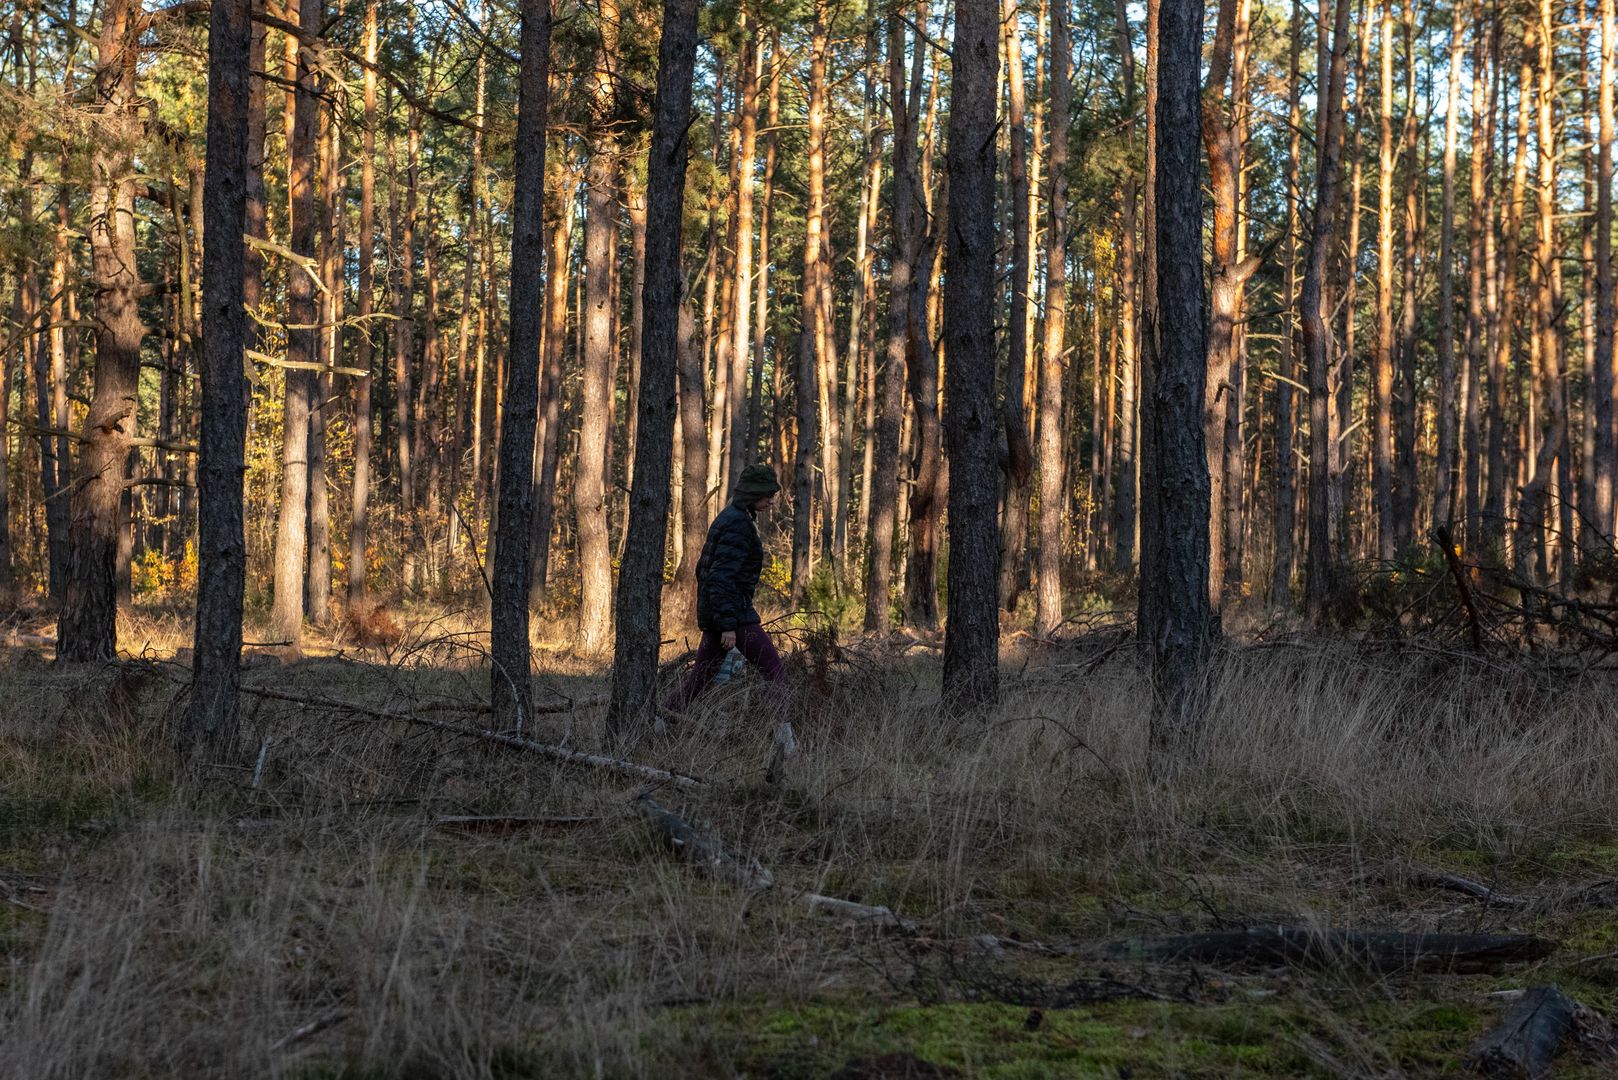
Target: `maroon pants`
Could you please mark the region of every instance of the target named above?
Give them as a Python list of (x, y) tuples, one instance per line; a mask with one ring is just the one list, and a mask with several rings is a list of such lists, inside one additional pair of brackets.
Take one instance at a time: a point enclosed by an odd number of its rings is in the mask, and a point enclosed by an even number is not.
[[(771, 706), (779, 712), (785, 702), (784, 667), (768, 633), (758, 623), (736, 628), (736, 646), (748, 663), (757, 668), (768, 682), (768, 694)], [(672, 711), (682, 711), (705, 690), (718, 672), (728, 651), (721, 644), (719, 631), (705, 630), (701, 639), (692, 671), (677, 690), (663, 704)]]

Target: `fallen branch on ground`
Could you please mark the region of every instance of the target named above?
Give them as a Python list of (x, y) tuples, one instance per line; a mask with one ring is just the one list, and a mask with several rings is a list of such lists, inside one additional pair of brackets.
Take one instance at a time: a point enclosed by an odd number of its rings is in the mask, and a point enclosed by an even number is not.
[(1118, 959), (1222, 965), (1259, 965), (1297, 967), (1330, 967), (1355, 966), (1379, 973), (1417, 972), (1474, 973), (1497, 971), (1507, 964), (1542, 960), (1557, 948), (1554, 942), (1533, 935), (1506, 935), (1367, 931), (1276, 925), (1233, 931), (1202, 933), (1155, 939), (1132, 939), (1103, 946), (1103, 954)]
[(1562, 1042), (1574, 1027), (1577, 1005), (1555, 986), (1542, 986), (1527, 989), (1495, 1027), (1491, 1028), (1472, 1048), (1466, 1059), (1468, 1067), (1489, 1077), (1535, 1079), (1549, 1076), (1552, 1062)]
[[(737, 858), (726, 851), (717, 839), (643, 793), (635, 799), (635, 810), (650, 822), (670, 849), (703, 872), (751, 891), (760, 891), (774, 887), (774, 876), (753, 858)], [(857, 922), (911, 934), (919, 932), (919, 925), (885, 906), (869, 905), (804, 891), (796, 898), (812, 910), (832, 914)]]
[[(701, 786), (706, 782), (698, 777), (602, 755), (534, 741), (523, 737), (485, 729), (471, 728), (449, 722), (402, 712), (375, 709), (324, 697), (243, 685), (240, 692), (256, 696), (344, 712), (379, 720), (412, 724), (477, 739), (544, 756), (563, 763), (606, 770), (658, 783), (668, 783), (687, 788)], [(578, 707), (584, 707), (590, 703), (578, 703)], [(553, 707), (550, 711), (565, 711)]]
[(800, 895), (799, 899), (812, 909), (848, 918), (857, 922), (869, 922), (885, 927), (897, 929), (907, 934), (915, 934), (919, 929), (918, 924), (896, 913), (886, 906), (868, 905), (809, 892)]
[(1490, 905), (1517, 907), (1529, 903), (1531, 898), (1499, 893), (1489, 886), (1471, 879), (1426, 867), (1414, 867), (1409, 878), (1416, 884), (1459, 892)]
[(773, 885), (773, 876), (752, 858), (738, 859), (730, 855), (716, 839), (658, 803), (645, 792), (633, 800), (636, 811), (651, 823), (665, 843), (678, 855), (709, 875), (732, 882), (749, 891), (766, 889)]

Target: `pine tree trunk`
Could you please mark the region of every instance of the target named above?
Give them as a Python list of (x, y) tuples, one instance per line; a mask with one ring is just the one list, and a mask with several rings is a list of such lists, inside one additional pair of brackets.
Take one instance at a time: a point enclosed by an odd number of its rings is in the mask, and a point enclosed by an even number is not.
[(1394, 264), (1392, 190), (1394, 166), (1392, 130), (1393, 61), (1393, 29), (1392, 0), (1380, 0), (1380, 75), (1378, 175), (1378, 244), (1376, 309), (1377, 337), (1373, 368), (1372, 492), (1376, 520), (1378, 557), (1390, 561), (1398, 551), (1393, 489), (1395, 481), (1393, 419), (1394, 362), (1393, 277)]
[(1297, 467), (1294, 458), (1294, 386), (1298, 379), (1296, 356), (1297, 335), (1293, 313), (1297, 305), (1297, 270), (1302, 193), (1300, 175), (1301, 143), (1301, 42), (1303, 30), (1302, 0), (1293, 0), (1289, 38), (1288, 145), (1285, 179), (1287, 200), (1286, 255), (1280, 336), (1279, 378), (1275, 383), (1275, 422), (1276, 486), (1274, 512), (1274, 550), (1270, 596), (1271, 604), (1285, 604), (1290, 600), (1295, 553)]
[(606, 464), (610, 450), (609, 408), (613, 387), (611, 372), (615, 352), (612, 256), (617, 244), (618, 222), (615, 139), (605, 128), (612, 115), (616, 92), (609, 72), (615, 63), (617, 7), (608, 0), (601, 10), (602, 40), (595, 90), (595, 122), (602, 127), (591, 134), (586, 179), (586, 212), (584, 242), (583, 375), (578, 453), (573, 498), (578, 533), (581, 592), (577, 648), (585, 656), (600, 656), (610, 645), (612, 598), (612, 572), (607, 523)]
[(1530, 422), (1538, 425), (1540, 440), (1532, 462), (1532, 471), (1518, 503), (1514, 552), (1518, 575), (1528, 580), (1536, 579), (1535, 566), (1555, 470), (1566, 436), (1566, 414), (1560, 356), (1561, 277), (1552, 269), (1557, 259), (1556, 208), (1556, 146), (1552, 106), (1557, 92), (1554, 67), (1553, 17), (1550, 0), (1540, 0), (1538, 27), (1531, 26), (1525, 53), (1538, 46), (1537, 140), (1538, 182), (1537, 188), (1536, 263), (1540, 274), (1534, 309), (1541, 381), (1539, 406), (1543, 417), (1531, 416)]
[(1024, 404), (1028, 381), (1030, 299), (1027, 287), (1032, 239), (1022, 43), (1017, 0), (1004, 0), (1001, 18), (1007, 67), (1005, 80), (1010, 141), (1008, 191), (1011, 208), (1010, 314), (1006, 326), (1008, 359), (1002, 412), (1005, 438), (1003, 504), (999, 546), (1001, 554), (998, 594), (1006, 610), (1014, 613), (1021, 588), (1026, 551), (1033, 462), (1029, 422)]
[[(688, 146), (685, 135), (690, 121), (697, 25), (697, 0), (672, 0), (664, 6), (653, 139), (648, 161), (644, 314), (637, 443), (627, 537), (617, 600), (617, 628), (609, 727), (621, 731), (646, 716), (653, 704), (660, 642), (660, 598), (669, 507), (670, 452), (676, 411), (675, 372), (679, 347), (679, 317), (684, 279), (681, 262), (682, 223)], [(745, 312), (749, 297), (744, 285), (738, 287), (738, 309)], [(736, 354), (745, 358), (748, 338), (739, 334)], [(750, 168), (744, 175), (744, 186), (750, 182)], [(739, 260), (743, 277), (747, 261)]]
[[(521, 11), (521, 54), (513, 183), (509, 355), (505, 373), (498, 485), (498, 527), (494, 540), (491, 639), (491, 697), (497, 722), (521, 730), (530, 704), (529, 579), (531, 571), (529, 552), (533, 492), (532, 475), (541, 343), (543, 277), (535, 271), (544, 265), (543, 215), (550, 38), (549, 0), (523, 0)], [(563, 268), (548, 267), (553, 277)]]
[(188, 741), (211, 756), (229, 758), (236, 745), (239, 730), (238, 695), (246, 554), (243, 511), (247, 390), (242, 357), (248, 334), (248, 317), (243, 302), (246, 217), (251, 53), (250, 0), (214, 0), (210, 11), (207, 167), (204, 193), (203, 316), (201, 383), (202, 392), (199, 476), (199, 560), (193, 674), (185, 734)]
[(337, 358), (331, 342), (332, 330), (340, 320), (339, 297), (342, 284), (338, 268), (342, 255), (335, 225), (341, 210), (338, 158), (340, 151), (336, 120), (330, 109), (321, 109), (318, 134), (320, 186), (317, 227), (319, 236), (321, 279), (325, 287), (320, 303), (318, 361), (328, 370), (312, 374), (311, 386), (315, 394), (310, 413), (309, 454), (309, 531), (307, 561), (306, 610), (310, 621), (319, 627), (329, 625), (331, 601), (331, 544), (330, 511), (327, 483), (328, 446), (326, 410), (333, 397), (333, 369)]
[(950, 229), (947, 235), (944, 308), (946, 434), (951, 471), (948, 526), (951, 555), (948, 571), (949, 602), (945, 637), (942, 694), (947, 707), (960, 710), (992, 706), (999, 690), (998, 613), (997, 443), (994, 400), (997, 363), (994, 342), (995, 253), (996, 89), (1000, 51), (997, 0), (957, 0), (947, 154)]
[(1067, 0), (1051, 0), (1049, 7), (1049, 98), (1047, 126), (1049, 133), (1049, 215), (1046, 239), (1045, 304), (1044, 338), (1040, 362), (1038, 413), (1038, 508), (1035, 636), (1049, 637), (1063, 619), (1062, 587), (1063, 527), (1066, 479), (1063, 446), (1063, 394), (1065, 330), (1067, 316), (1066, 269), (1068, 234), (1067, 201), (1068, 131), (1071, 123), (1072, 93), (1069, 71), (1071, 52), (1067, 21)]
[[(280, 502), (274, 558), (274, 600), (271, 618), (276, 638), (295, 650), (302, 645), (308, 512), (310, 402), (314, 383), (310, 369), (319, 360), (315, 287), (310, 275), (296, 270), (288, 275), (288, 327)], [(317, 88), (315, 84), (316, 59), (313, 47), (298, 47), (298, 77), (289, 154), (290, 246), (295, 255), (312, 260), (315, 255), (315, 181)], [(323, 0), (300, 0), (299, 25), (311, 31), (321, 23)]]
[(1305, 272), (1299, 296), (1300, 314), (1309, 388), (1310, 429), (1306, 606), (1310, 619), (1317, 623), (1338, 613), (1345, 588), (1341, 531), (1342, 508), (1340, 419), (1334, 400), (1330, 323), (1331, 313), (1325, 294), (1327, 268), (1339, 195), (1339, 171), (1342, 146), (1350, 5), (1348, 0), (1338, 0), (1329, 46), (1324, 32), (1326, 5), (1321, 5), (1317, 85), (1327, 85), (1327, 96), (1321, 101), (1317, 129), (1325, 134), (1317, 143), (1316, 195)]
[[(904, 21), (896, 11), (888, 17), (887, 37), (888, 95), (892, 128), (893, 158), (891, 190), (892, 217), (885, 359), (882, 374), (882, 404), (877, 417), (875, 459), (873, 463), (865, 585), (864, 630), (869, 633), (886, 633), (892, 620), (890, 599), (898, 502), (899, 441), (904, 409), (905, 366), (910, 332), (915, 250), (915, 123), (914, 96), (906, 85)], [(918, 46), (913, 63), (919, 69), (923, 64), (923, 50)]]
[(106, 0), (103, 6), (93, 93), (105, 133), (92, 147), (91, 219), (105, 224), (91, 231), (91, 281), (97, 300), (94, 314), (96, 349), (93, 392), (78, 459), (77, 479), (71, 499), (70, 549), (58, 635), (57, 658), (70, 661), (102, 661), (116, 658), (116, 565), (120, 531), (119, 508), (125, 485), (129, 447), (137, 422), (139, 355), (145, 331), (138, 310), (139, 279), (136, 261), (135, 174), (132, 156), (140, 124), (136, 91), (140, 11), (128, 0)]
[(1452, 527), (1455, 516), (1460, 463), (1457, 451), (1458, 419), (1457, 367), (1455, 355), (1454, 256), (1455, 179), (1459, 124), (1460, 86), (1464, 48), (1464, 6), (1456, 0), (1452, 20), (1445, 131), (1439, 264), (1437, 270), (1440, 286), (1438, 356), (1439, 373), (1437, 463), (1433, 517), (1436, 524)]
[(556, 481), (560, 455), (562, 371), (567, 325), (569, 266), (572, 238), (575, 175), (566, 170), (557, 170), (566, 178), (555, 180), (546, 188), (552, 203), (550, 210), (548, 274), (543, 329), (543, 366), (539, 402), (542, 431), (533, 452), (539, 463), (533, 496), (531, 552), (531, 604), (542, 605), (547, 595), (555, 503)]
[(754, 173), (757, 149), (760, 85), (763, 72), (763, 51), (754, 28), (743, 21), (744, 47), (737, 66), (741, 84), (736, 175), (734, 316), (732, 322), (733, 342), (730, 353), (727, 474), (733, 481), (756, 454), (748, 439), (749, 415), (748, 362), (752, 354), (752, 306)]
[[(820, 373), (828, 367), (824, 351), (830, 343), (824, 320), (822, 275), (829, 269), (825, 259), (823, 227), (825, 200), (824, 186), (826, 67), (829, 42), (827, 20), (830, 14), (824, 0), (816, 0), (810, 55), (808, 118), (808, 197), (805, 210), (805, 236), (798, 372), (796, 385), (797, 419), (791, 583), (792, 606), (799, 607), (806, 597), (811, 573), (811, 527), (814, 492), (813, 454), (821, 448), (823, 471), (830, 460), (819, 443), (819, 415), (828, 412)], [(829, 545), (829, 531), (822, 540)], [(832, 490), (827, 476), (828, 496)]]
[(358, 269), (358, 308), (359, 330), (356, 343), (356, 365), (363, 373), (354, 382), (353, 468), (348, 565), (348, 607), (351, 613), (361, 610), (367, 599), (366, 579), (369, 540), (370, 462), (372, 435), (372, 367), (375, 361), (373, 316), (375, 311), (375, 185), (376, 75), (374, 69), (378, 48), (378, 0), (366, 0), (364, 51), (367, 64), (363, 77), (363, 120)]
[(1615, 35), (1614, 0), (1598, 0), (1598, 17), (1600, 21), (1600, 58), (1598, 104), (1599, 128), (1596, 173), (1596, 214), (1594, 230), (1595, 286), (1596, 295), (1594, 364), (1589, 377), (1595, 424), (1593, 456), (1594, 500), (1589, 516), (1594, 529), (1609, 538), (1614, 530), (1615, 477), (1618, 473), (1618, 446), (1615, 442), (1614, 394), (1618, 392), (1618, 377), (1614, 365), (1614, 335), (1615, 315), (1612, 240), (1613, 133), (1614, 129)]
[(1194, 721), (1196, 689), (1216, 625), (1209, 601), (1209, 475), (1202, 422), (1208, 357), (1201, 260), (1202, 212), (1200, 178), (1200, 61), (1203, 12), (1200, 0), (1158, 0), (1155, 160), (1152, 172), (1155, 292), (1148, 294), (1155, 336), (1150, 340), (1142, 419), (1143, 535), (1138, 624), (1149, 652), (1158, 700), (1151, 731), (1152, 759), (1156, 768), (1182, 748)]
[[(1116, 392), (1118, 398), (1114, 421), (1109, 419), (1111, 461), (1105, 474), (1110, 478), (1117, 469), (1112, 501), (1113, 567), (1125, 573), (1134, 567), (1139, 522), (1137, 513), (1139, 463), (1136, 455), (1138, 403), (1136, 374), (1140, 368), (1138, 293), (1137, 210), (1139, 198), (1138, 179), (1130, 169), (1121, 183), (1121, 241), (1119, 255), (1119, 290), (1120, 307), (1117, 323), (1120, 374), (1115, 386), (1109, 385), (1109, 401)], [(1116, 45), (1123, 73), (1124, 112), (1132, 119), (1135, 115), (1135, 59), (1125, 0), (1119, 0), (1115, 6)], [(1135, 125), (1130, 124), (1127, 139), (1133, 145)]]

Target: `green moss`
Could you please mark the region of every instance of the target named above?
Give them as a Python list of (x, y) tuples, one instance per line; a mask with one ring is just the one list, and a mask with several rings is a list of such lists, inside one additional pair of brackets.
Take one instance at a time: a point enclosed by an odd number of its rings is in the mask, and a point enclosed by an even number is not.
[(864, 1004), (813, 1004), (781, 1009), (742, 1007), (689, 1009), (669, 1019), (669, 1029), (651, 1034), (647, 1051), (667, 1053), (677, 1044), (689, 1049), (690, 1033), (700, 1031), (710, 1055), (729, 1059), (739, 1072), (788, 1080), (813, 1080), (827, 1075), (851, 1059), (903, 1051), (987, 1080), (1054, 1080), (1069, 1077), (1249, 1077), (1310, 1075), (1311, 1065), (1288, 1036), (1303, 1020), (1285, 1005), (1184, 1006), (1157, 1002), (1130, 1002), (1034, 1013), (1027, 1008), (995, 1004), (888, 1007)]

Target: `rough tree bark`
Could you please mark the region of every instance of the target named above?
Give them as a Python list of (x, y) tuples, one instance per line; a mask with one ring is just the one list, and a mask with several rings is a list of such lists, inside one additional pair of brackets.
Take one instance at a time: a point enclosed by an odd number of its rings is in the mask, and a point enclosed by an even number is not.
[[(882, 373), (882, 403), (877, 418), (875, 459), (873, 463), (865, 583), (864, 629), (868, 632), (887, 632), (891, 619), (890, 595), (898, 501), (899, 440), (904, 406), (903, 398), (915, 253), (916, 212), (915, 185), (915, 111), (906, 83), (904, 21), (897, 11), (889, 16), (887, 40), (890, 111), (893, 137), (892, 224), (885, 361)], [(920, 65), (922, 50), (918, 44), (915, 63)]]
[(1440, 285), (1438, 356), (1439, 374), (1437, 467), (1433, 513), (1435, 524), (1452, 525), (1455, 514), (1455, 495), (1459, 487), (1457, 364), (1455, 355), (1454, 250), (1455, 180), (1464, 40), (1464, 3), (1456, 0), (1452, 19), (1443, 165), (1439, 266), (1437, 270)]
[(1599, 0), (1600, 40), (1600, 66), (1598, 100), (1599, 129), (1596, 174), (1596, 215), (1594, 243), (1596, 292), (1595, 352), (1591, 386), (1595, 416), (1594, 467), (1594, 504), (1590, 516), (1597, 531), (1609, 537), (1614, 531), (1615, 477), (1618, 473), (1618, 448), (1615, 444), (1614, 392), (1618, 392), (1618, 381), (1614, 368), (1614, 336), (1615, 314), (1612, 239), (1612, 212), (1614, 99), (1614, 0)]
[(998, 699), (998, 562), (994, 317), (996, 216), (994, 212), (996, 97), (999, 58), (998, 9), (995, 0), (957, 0), (947, 155), (950, 227), (947, 234), (944, 309), (945, 373), (945, 430), (951, 467), (948, 528), (951, 551), (948, 572), (949, 599), (943, 662), (943, 696), (947, 706), (959, 710), (993, 705)]
[(375, 359), (372, 319), (375, 299), (374, 269), (375, 253), (375, 193), (376, 63), (378, 40), (378, 0), (366, 0), (364, 52), (367, 63), (363, 78), (363, 118), (358, 267), (358, 308), (359, 332), (356, 344), (356, 366), (363, 372), (354, 383), (353, 467), (348, 566), (348, 608), (352, 612), (365, 605), (369, 534), (370, 462), (372, 435), (372, 369)]
[(1538, 343), (1541, 384), (1539, 402), (1543, 416), (1538, 421), (1541, 438), (1532, 463), (1529, 481), (1522, 489), (1517, 512), (1514, 551), (1519, 576), (1533, 581), (1555, 465), (1564, 445), (1567, 419), (1561, 368), (1559, 323), (1561, 315), (1560, 275), (1552, 271), (1557, 255), (1556, 208), (1556, 145), (1553, 110), (1557, 90), (1554, 66), (1554, 26), (1551, 0), (1540, 0), (1538, 27), (1530, 29), (1529, 47), (1538, 46), (1537, 142), (1538, 180), (1537, 189), (1536, 260), (1541, 270), (1534, 311), (1534, 325)]
[(1065, 478), (1062, 429), (1065, 328), (1067, 315), (1066, 270), (1068, 236), (1067, 199), (1068, 130), (1071, 122), (1072, 92), (1069, 70), (1071, 59), (1066, 0), (1049, 0), (1049, 98), (1048, 113), (1049, 147), (1049, 217), (1046, 235), (1046, 252), (1043, 349), (1040, 360), (1038, 422), (1039, 509), (1037, 527), (1038, 552), (1035, 633), (1042, 638), (1053, 633), (1062, 620), (1062, 591), (1063, 521)]
[[(1248, 0), (1220, 0), (1206, 87), (1201, 103), (1201, 130), (1207, 149), (1213, 205), (1211, 298), (1204, 411), (1204, 441), (1208, 452), (1210, 489), (1209, 582), (1213, 604), (1217, 610), (1226, 581), (1226, 550), (1239, 544), (1240, 512), (1239, 466), (1227, 491), (1227, 464), (1223, 452), (1230, 415), (1234, 414), (1239, 432), (1243, 359), (1237, 333), (1245, 283), (1261, 262), (1257, 257), (1240, 258), (1238, 253), (1240, 175), (1243, 155), (1242, 128), (1237, 118), (1244, 92), (1248, 27)], [(1234, 500), (1235, 512), (1227, 512), (1227, 500)], [(1232, 571), (1239, 580), (1239, 559)], [(1227, 80), (1232, 87), (1226, 100)]]
[(799, 607), (806, 596), (812, 571), (811, 528), (814, 491), (814, 459), (819, 440), (820, 371), (823, 365), (822, 351), (830, 342), (824, 331), (821, 276), (826, 270), (823, 248), (825, 198), (824, 185), (826, 67), (829, 44), (829, 10), (825, 0), (817, 0), (811, 40), (808, 115), (808, 198), (805, 211), (802, 299), (797, 377), (795, 389), (798, 421), (795, 458), (791, 582), (792, 606)]
[(93, 92), (98, 111), (98, 135), (91, 152), (92, 187), (90, 204), (91, 280), (95, 295), (95, 371), (91, 405), (84, 426), (70, 515), (70, 549), (58, 635), (57, 659), (71, 661), (111, 660), (116, 656), (116, 563), (119, 538), (119, 509), (137, 417), (139, 356), (145, 330), (138, 311), (139, 278), (136, 261), (134, 152), (141, 128), (136, 91), (141, 11), (128, 0), (109, 0), (103, 5)]
[(1010, 144), (1008, 185), (1011, 214), (1010, 314), (1006, 326), (1008, 359), (1002, 412), (1005, 438), (1003, 504), (1000, 538), (999, 596), (1007, 611), (1014, 611), (1021, 586), (1021, 572), (1026, 556), (1028, 516), (1033, 464), (1029, 419), (1024, 405), (1028, 375), (1030, 297), (1027, 288), (1032, 233), (1029, 195), (1028, 158), (1021, 29), (1019, 23), (1018, 0), (1003, 0), (1002, 27), (1007, 67), (1005, 80)]
[[(1122, 398), (1115, 402), (1116, 425), (1109, 423), (1108, 430), (1114, 433), (1107, 473), (1117, 470), (1112, 501), (1113, 561), (1115, 569), (1128, 572), (1135, 564), (1138, 523), (1138, 489), (1137, 424), (1139, 395), (1136, 374), (1140, 368), (1137, 297), (1138, 262), (1137, 237), (1138, 180), (1132, 166), (1127, 168), (1121, 184), (1119, 275), (1119, 309), (1117, 325), (1120, 377), (1109, 389), (1109, 399)], [(1118, 0), (1115, 6), (1116, 45), (1122, 70), (1125, 115), (1131, 119), (1126, 137), (1132, 161), (1136, 127), (1135, 58), (1126, 0)]]
[[(314, 380), (310, 368), (318, 362), (318, 313), (313, 276), (298, 267), (288, 274), (288, 317), (280, 504), (274, 556), (274, 598), (271, 619), (276, 637), (294, 650), (301, 645), (304, 616), (308, 481), (309, 409)], [(295, 256), (311, 261), (315, 254), (315, 158), (317, 94), (315, 50), (311, 44), (300, 44), (297, 50), (298, 75), (289, 153), (290, 245)], [(299, 26), (311, 30), (321, 25), (323, 0), (300, 0)]]
[(198, 748), (217, 755), (231, 753), (238, 736), (238, 691), (246, 553), (243, 514), (243, 486), (245, 473), (246, 393), (243, 360), (248, 321), (243, 299), (250, 34), (250, 0), (215, 0), (210, 10), (209, 87), (204, 208), (202, 397), (199, 476), (199, 564), (193, 675), (186, 740)]
[(1207, 357), (1207, 329), (1203, 312), (1204, 288), (1201, 264), (1200, 59), (1203, 7), (1199, 0), (1158, 0), (1157, 83), (1153, 220), (1156, 291), (1150, 298), (1156, 340), (1149, 343), (1142, 420), (1143, 495), (1142, 566), (1138, 623), (1150, 656), (1158, 701), (1150, 733), (1155, 764), (1178, 751), (1187, 734), (1214, 625), (1209, 600), (1209, 478), (1202, 423)]
[(491, 636), (491, 698), (496, 719), (519, 729), (527, 715), (531, 699), (529, 621), (530, 542), (534, 432), (536, 424), (542, 310), (544, 251), (542, 229), (548, 96), (550, 20), (549, 0), (523, 0), (521, 11), (521, 54), (513, 186), (509, 350), (505, 373), (498, 489), (498, 529), (494, 540)]
[(613, 331), (614, 298), (612, 256), (617, 241), (618, 225), (616, 137), (612, 131), (616, 94), (611, 71), (616, 62), (617, 7), (609, 0), (601, 5), (601, 43), (598, 58), (586, 184), (582, 381), (579, 438), (573, 492), (581, 581), (577, 648), (584, 656), (598, 656), (608, 649), (612, 604), (612, 572), (607, 519), (606, 473), (610, 449), (609, 408), (613, 389), (611, 373), (616, 347)]
[(1324, 32), (1325, 10), (1320, 11), (1317, 84), (1328, 88), (1320, 107), (1315, 203), (1299, 306), (1309, 390), (1310, 427), (1306, 612), (1317, 624), (1338, 609), (1345, 584), (1340, 528), (1342, 509), (1340, 420), (1336, 410), (1332, 371), (1331, 311), (1326, 301), (1325, 285), (1339, 195), (1339, 173), (1343, 134), (1350, 0), (1338, 0), (1329, 46)]
[(1301, 74), (1302, 2), (1294, 0), (1289, 38), (1288, 147), (1285, 177), (1287, 201), (1286, 256), (1278, 381), (1275, 385), (1276, 488), (1274, 514), (1274, 555), (1270, 593), (1272, 605), (1289, 601), (1295, 558), (1296, 495), (1297, 467), (1294, 458), (1294, 386), (1297, 380), (1295, 307), (1297, 302), (1298, 235), (1302, 200), (1300, 175), (1301, 141)]
[[(647, 715), (655, 688), (660, 637), (660, 597), (670, 497), (671, 447), (676, 410), (675, 375), (683, 275), (681, 263), (682, 219), (697, 26), (697, 0), (671, 0), (664, 6), (652, 143), (648, 162), (644, 316), (637, 444), (626, 542), (617, 598), (617, 626), (609, 726), (620, 732)], [(747, 307), (747, 292), (739, 289), (739, 308)], [(737, 353), (745, 357), (746, 337), (740, 337)]]

